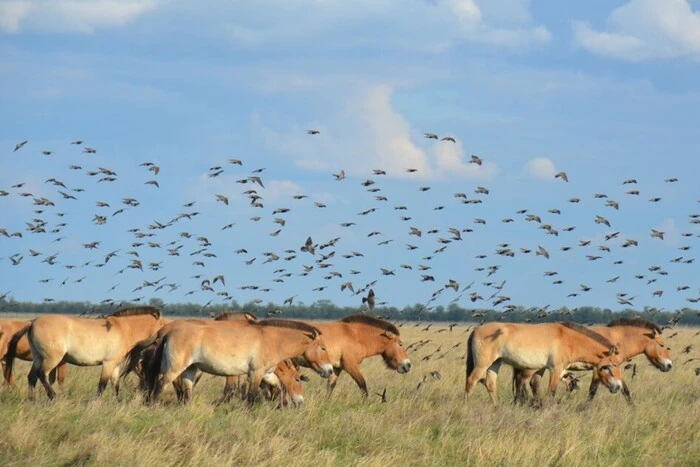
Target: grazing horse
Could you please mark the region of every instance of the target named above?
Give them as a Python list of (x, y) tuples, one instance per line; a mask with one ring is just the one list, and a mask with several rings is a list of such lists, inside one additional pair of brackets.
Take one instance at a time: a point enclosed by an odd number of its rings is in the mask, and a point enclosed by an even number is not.
[[(281, 405), (290, 405), (299, 406), (303, 401), (303, 389), (301, 385), (301, 381), (308, 381), (308, 377), (300, 373), (297, 365), (289, 360), (278, 363), (274, 373), (266, 373), (262, 381), (271, 397), (279, 395), (281, 399)], [(153, 361), (153, 357), (160, 338), (175, 327), (190, 324), (202, 324), (211, 323), (211, 320), (199, 319), (183, 319), (170, 322), (164, 326), (153, 336), (140, 344), (134, 351), (140, 353), (134, 371), (139, 378), (139, 387), (145, 391), (148, 387), (146, 380), (146, 371)], [(257, 317), (251, 312), (226, 312), (214, 317), (214, 321), (232, 325), (244, 325), (256, 321)], [(220, 403), (229, 401), (235, 393), (237, 389), (245, 387), (245, 376), (226, 376), (226, 383)], [(178, 400), (183, 403), (184, 397), (184, 391), (182, 378), (178, 377), (173, 383)], [(200, 372), (195, 378), (193, 386), (197, 384), (202, 375)]]
[[(412, 367), (407, 351), (403, 348), (398, 328), (393, 324), (383, 320), (365, 315), (353, 315), (336, 322), (317, 322), (311, 323), (321, 330), (325, 338), (330, 358), (333, 365), (334, 373), (328, 380), (328, 393), (331, 394), (337, 383), (338, 378), (344, 369), (357, 384), (365, 398), (368, 396), (367, 384), (360, 370), (360, 364), (364, 359), (380, 354), (388, 367), (402, 374), (408, 373)], [(296, 359), (297, 363), (303, 366), (309, 366), (301, 359)]]
[[(32, 361), (32, 358), (28, 340), (26, 333), (31, 325), (31, 321), (0, 320), (0, 359), (5, 367), (3, 373), (5, 381), (14, 389), (16, 387), (12, 370), (12, 366), (6, 364), (6, 358), (11, 346), (15, 346), (14, 353), (15, 357), (25, 361)], [(53, 371), (49, 374), (49, 380), (53, 385), (54, 379), (58, 381), (59, 388), (63, 388), (67, 368), (65, 364), (61, 364)]]
[[(640, 318), (622, 318), (611, 321), (605, 326), (594, 326), (589, 329), (603, 336), (616, 345), (619, 350), (619, 361), (625, 361), (643, 353), (651, 364), (661, 371), (666, 373), (672, 369), (672, 360), (669, 350), (664, 346), (661, 328), (655, 324)], [(543, 375), (545, 369), (537, 370), (524, 370), (514, 369), (515, 402), (523, 403), (527, 395), (527, 384), (529, 380), (533, 395), (537, 402), (539, 395), (539, 380)], [(589, 390), (589, 401), (594, 398), (600, 383), (597, 372), (594, 372)], [(632, 404), (632, 397), (626, 384), (623, 380), (621, 391), (628, 403)], [(592, 369), (591, 365), (576, 363), (567, 370), (583, 371)]]
[(118, 397), (119, 379), (123, 369), (130, 365), (125, 360), (134, 346), (154, 333), (165, 324), (158, 308), (146, 306), (122, 309), (104, 318), (96, 319), (57, 315), (46, 315), (35, 319), (28, 331), (29, 342), (33, 360), (33, 364), (28, 376), (29, 389), (28, 398), (33, 401), (37, 378), (41, 381), (49, 399), (54, 399), (55, 392), (47, 380), (48, 373), (63, 362), (81, 366), (103, 366), (98, 386), (98, 395), (102, 394), (110, 380)]
[(501, 365), (505, 363), (515, 368), (538, 370), (546, 367), (551, 373), (549, 390), (551, 394), (555, 394), (562, 373), (572, 362), (584, 362), (593, 365), (601, 381), (613, 394), (622, 387), (618, 351), (614, 344), (604, 337), (580, 325), (566, 322), (562, 323), (524, 324), (508, 323), (488, 323), (478, 327), (470, 334), (467, 344), (465, 397), (467, 401), (479, 381), (484, 383), (494, 404), (497, 403), (496, 389), (497, 375)]
[(250, 381), (248, 392), (248, 406), (252, 406), (264, 375), (273, 371), (274, 367), (281, 361), (302, 355), (321, 376), (327, 378), (332, 374), (332, 368), (321, 331), (315, 327), (299, 321), (269, 319), (250, 323), (243, 326), (225, 326), (220, 323), (207, 322), (182, 326), (176, 326), (161, 338), (148, 371), (146, 380), (151, 389), (151, 402), (157, 402), (164, 387), (182, 375), (183, 403), (189, 402), (197, 370), (220, 376), (230, 376), (247, 375)]

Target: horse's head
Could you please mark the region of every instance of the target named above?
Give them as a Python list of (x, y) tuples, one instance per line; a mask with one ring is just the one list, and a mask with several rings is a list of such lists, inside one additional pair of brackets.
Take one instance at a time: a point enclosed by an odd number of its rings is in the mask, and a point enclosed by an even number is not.
[(299, 367), (291, 360), (287, 359), (280, 363), (275, 370), (275, 374), (278, 378), (283, 388), (290, 397), (292, 404), (296, 407), (301, 406), (304, 401), (302, 381), (309, 380), (299, 371)]
[(333, 372), (333, 366), (330, 360), (323, 337), (318, 330), (315, 329), (310, 335), (311, 341), (302, 355), (308, 363), (311, 368), (324, 378), (328, 378)]
[(672, 366), (672, 361), (669, 349), (663, 344), (663, 340), (661, 334), (655, 332), (650, 336), (651, 338), (645, 346), (643, 351), (649, 362), (662, 372), (667, 372), (671, 370)]
[(620, 364), (619, 351), (617, 347), (612, 347), (599, 361), (596, 366), (596, 371), (601, 383), (607, 387), (611, 393), (616, 393), (623, 388), (621, 367)]
[(381, 354), (387, 366), (392, 369), (396, 370), (399, 374), (404, 374), (409, 372), (411, 368), (411, 363), (407, 351), (403, 348), (401, 340), (399, 336), (387, 330), (382, 334), (382, 338), (386, 340), (383, 352)]

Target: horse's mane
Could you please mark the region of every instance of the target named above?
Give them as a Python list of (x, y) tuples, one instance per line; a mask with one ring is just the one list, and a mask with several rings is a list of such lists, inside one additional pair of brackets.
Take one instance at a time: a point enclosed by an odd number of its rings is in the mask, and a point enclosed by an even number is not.
[(212, 318), (216, 321), (224, 321), (240, 319), (252, 320), (256, 320), (258, 319), (256, 315), (250, 312), (240, 311), (226, 311)]
[(571, 322), (562, 322), (560, 324), (572, 330), (580, 333), (594, 340), (609, 349), (615, 347), (613, 343), (603, 336), (579, 324)]
[(291, 320), (281, 319), (265, 319), (260, 321), (251, 322), (251, 325), (268, 326), (280, 327), (299, 330), (309, 332), (313, 334), (320, 335), (322, 334), (319, 329), (309, 324), (304, 322)]
[(656, 333), (661, 334), (663, 330), (656, 324), (638, 317), (634, 317), (632, 318), (619, 318), (607, 323), (606, 327), (625, 326), (630, 326), (643, 328), (655, 331)]
[(160, 318), (161, 314), (161, 310), (159, 308), (151, 306), (142, 306), (138, 307), (132, 307), (121, 309), (108, 316), (109, 317), (124, 317), (142, 315), (152, 315), (157, 318)]
[(400, 333), (399, 329), (393, 324), (384, 320), (376, 318), (366, 315), (351, 315), (341, 319), (341, 322), (350, 323), (357, 322), (380, 328), (386, 331), (389, 331), (398, 336)]

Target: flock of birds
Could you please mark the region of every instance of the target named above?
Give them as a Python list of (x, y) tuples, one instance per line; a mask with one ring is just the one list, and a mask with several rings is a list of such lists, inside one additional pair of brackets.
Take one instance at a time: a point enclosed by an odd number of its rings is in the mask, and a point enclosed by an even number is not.
[[(505, 218), (469, 217), (469, 210), (454, 214), (455, 205), (487, 205), (492, 189), (477, 185), (472, 192), (455, 192), (450, 201), (420, 214), (406, 204), (391, 203), (392, 195), (381, 185), (387, 171), (377, 167), (365, 180), (355, 180), (342, 170), (327, 176), (338, 183), (353, 183), (359, 192), (351, 205), (371, 202), (336, 226), (353, 234), (353, 245), (365, 245), (365, 250), (345, 248), (343, 235), (323, 237), (323, 225), (329, 202), (299, 192), (270, 206), (265, 200), (265, 167), (246, 171), (247, 161), (231, 158), (202, 171), (212, 183), (224, 174), (235, 174), (240, 193), (215, 192), (207, 202), (190, 201), (178, 206), (168, 205), (169, 199), (150, 192), (144, 196), (153, 202), (148, 208), (133, 192), (140, 184), (143, 190), (160, 190), (167, 170), (151, 161), (137, 163), (142, 179), (122, 178), (118, 174), (122, 169), (96, 165), (91, 159), (99, 150), (78, 139), (70, 143), (72, 161), (65, 172), (46, 179), (39, 189), (29, 190), (23, 179), (0, 189), (0, 207), (4, 197), (19, 197), (27, 199), (20, 216), (3, 216), (4, 225), (0, 225), (0, 264), (6, 288), (17, 282), (35, 281), (45, 303), (55, 301), (50, 292), (65, 287), (74, 289), (72, 295), (80, 301), (80, 286), (92, 291), (101, 285), (96, 274), (108, 269), (116, 281), (105, 288), (101, 306), (121, 306), (124, 302), (139, 303), (160, 294), (168, 301), (192, 300), (206, 307), (247, 296), (256, 304), (272, 301), (265, 297), (277, 296), (284, 305), (291, 305), (304, 287), (310, 288), (312, 296), (322, 298), (325, 289), (356, 296), (357, 303), (370, 310), (389, 303), (379, 300), (382, 291), (395, 287), (390, 276), (413, 275), (421, 287), (429, 286), (424, 302), (425, 309), (454, 302), (473, 309), (477, 319), (486, 308), (500, 309), (506, 315), (519, 309), (508, 294), (508, 284), (521, 280), (508, 275), (509, 263), (523, 257), (539, 258), (543, 269), (530, 271), (528, 277), (546, 278), (566, 300), (582, 297), (598, 284), (572, 284), (546, 261), (555, 256), (570, 255), (569, 261), (597, 262), (604, 264), (599, 271), (600, 282), (614, 286), (621, 277), (614, 268), (625, 261), (617, 253), (651, 242), (663, 241), (667, 232), (647, 227), (644, 240), (614, 230), (615, 217), (628, 200), (594, 192), (597, 214), (580, 213), (576, 217), (609, 230), (598, 237), (573, 238), (576, 225), (562, 225), (559, 220), (566, 207), (582, 204), (584, 197), (571, 197), (542, 213), (520, 208)], [(618, 290), (613, 298), (620, 306), (639, 307), (666, 294), (680, 294), (689, 307), (700, 302), (699, 277), (691, 252), (700, 235), (700, 213), (690, 212), (676, 252), (663, 264), (650, 264), (633, 275), (638, 285), (633, 292)], [(541, 241), (528, 246), (505, 242), (489, 245), (469, 243), (469, 235), (496, 222), (542, 231)], [(399, 248), (406, 261), (370, 271), (362, 263), (382, 255), (383, 249)], [(265, 224), (268, 236), (251, 245), (233, 245), (236, 229), (250, 229)], [(27, 140), (17, 143), (13, 152), (24, 157), (67, 157), (53, 149), (35, 150)], [(622, 196), (639, 201), (642, 194), (636, 179), (620, 180), (626, 191)], [(309, 235), (292, 239), (283, 232), (290, 221), (306, 225)], [(435, 266), (441, 257), (463, 258), (458, 269)], [(423, 136), (440, 144), (456, 143), (455, 137), (427, 133)], [(529, 308), (541, 318), (561, 311), (547, 305)], [(44, 277), (34, 277), (23, 268), (29, 262), (41, 264)], [(222, 224), (215, 230), (198, 228), (200, 218)], [(170, 218), (142, 223), (141, 218), (167, 216), (170, 209), (182, 211)], [(295, 219), (298, 208), (292, 203), (306, 203), (304, 214)], [(566, 171), (553, 176), (562, 183), (570, 182)], [(484, 160), (473, 154), (467, 162), (481, 166)], [(654, 194), (647, 202), (655, 205), (664, 201)], [(417, 186), (417, 193), (429, 192), (433, 186)], [(0, 294), (0, 301), (12, 297), (12, 289)], [(187, 278), (169, 279), (185, 269)], [(663, 182), (676, 185), (680, 180), (671, 176)], [(253, 277), (267, 277), (264, 282), (249, 281)], [(310, 138), (321, 133), (312, 129), (307, 131)], [(417, 168), (404, 168), (409, 175), (418, 172)], [(669, 277), (673, 271), (677, 281), (671, 286)], [(236, 206), (235, 219), (226, 209)], [(435, 226), (442, 219), (453, 225)], [(385, 226), (397, 235), (382, 233)], [(144, 208), (152, 211), (134, 216)], [(573, 256), (579, 248), (585, 254)], [(275, 249), (261, 247), (273, 243)], [(130, 228), (119, 230), (126, 222)]]

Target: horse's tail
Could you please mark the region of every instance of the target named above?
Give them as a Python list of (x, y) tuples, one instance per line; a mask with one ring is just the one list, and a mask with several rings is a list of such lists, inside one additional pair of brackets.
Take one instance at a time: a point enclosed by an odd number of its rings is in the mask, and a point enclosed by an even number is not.
[(144, 350), (155, 343), (158, 337), (158, 333), (154, 333), (154, 334), (139, 342), (128, 352), (121, 369), (120, 377), (125, 377), (131, 372), (135, 370), (138, 363)]
[(469, 336), (467, 342), (466, 368), (466, 374), (468, 378), (474, 370), (475, 366), (475, 362), (474, 353), (472, 349), (473, 338), (476, 330), (474, 330)]
[(154, 390), (156, 386), (160, 372), (162, 359), (164, 354), (164, 349), (168, 336), (164, 335), (160, 340), (157, 345), (154, 353), (149, 365), (145, 370), (145, 383), (147, 392), (151, 394)]
[(4, 379), (9, 383), (12, 379), (13, 365), (16, 357), (18, 344), (20, 340), (25, 334), (29, 333), (28, 338), (32, 337), (30, 331), (31, 329), (31, 324), (25, 327), (14, 335), (11, 339), (8, 346), (8, 350), (6, 354), (5, 361)]

